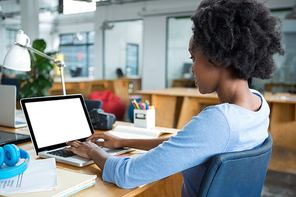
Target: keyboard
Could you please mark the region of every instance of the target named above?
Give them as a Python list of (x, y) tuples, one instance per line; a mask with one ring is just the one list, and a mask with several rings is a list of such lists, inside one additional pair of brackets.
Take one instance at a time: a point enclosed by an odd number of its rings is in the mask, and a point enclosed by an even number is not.
[(60, 150), (56, 150), (48, 152), (50, 154), (63, 157), (70, 157), (76, 155), (76, 154), (70, 151), (67, 151), (63, 149), (58, 149)]

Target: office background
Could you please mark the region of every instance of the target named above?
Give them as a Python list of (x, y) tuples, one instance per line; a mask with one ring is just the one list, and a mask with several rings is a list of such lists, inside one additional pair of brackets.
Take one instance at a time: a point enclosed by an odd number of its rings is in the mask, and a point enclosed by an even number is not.
[[(38, 37), (45, 40), (47, 44), (46, 51), (57, 51), (66, 56), (66, 77), (76, 77), (71, 70), (76, 70), (81, 67), (79, 75), (82, 79), (93, 73), (95, 79), (117, 79), (116, 70), (120, 68), (124, 75), (142, 77), (141, 89), (145, 90), (152, 89), (160, 89), (171, 87), (174, 79), (186, 78), (190, 79), (192, 77), (186, 69), (190, 67), (188, 48), (188, 42), (191, 35), (191, 26), (190, 15), (195, 11), (201, 0), (147, 0), (143, 1), (123, 0), (100, 1), (89, 3), (81, 1), (66, 0), (62, 1), (56, 0), (47, 1), (43, 0), (8, 0), (0, 2), (1, 9), (0, 28), (0, 64), (2, 64), (5, 54), (14, 41), (17, 30), (22, 29), (31, 38), (31, 42)], [(292, 12), (292, 8), (296, 5), (296, 0), (269, 0), (267, 4), (271, 11), (282, 20), (282, 28), (284, 37), (283, 41), (286, 51), (285, 57), (281, 58), (276, 56), (275, 61), (278, 67), (272, 80), (264, 81), (257, 79), (252, 79), (252, 86), (260, 91), (264, 92), (266, 83), (287, 84), (291, 86), (287, 87), (274, 87), (271, 91), (288, 92), (294, 93), (294, 84), (296, 84), (296, 55), (296, 19), (286, 19), (287, 15)], [(71, 13), (76, 3), (81, 3), (77, 6), (82, 13)], [(64, 14), (59, 14), (61, 2), (63, 2)], [(83, 8), (86, 3), (88, 8)]]

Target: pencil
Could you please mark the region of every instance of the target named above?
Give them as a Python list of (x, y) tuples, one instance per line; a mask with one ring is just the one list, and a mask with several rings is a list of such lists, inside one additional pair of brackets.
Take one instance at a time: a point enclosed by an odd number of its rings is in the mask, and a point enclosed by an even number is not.
[(141, 111), (142, 109), (141, 103), (138, 103), (138, 106)]
[(132, 103), (135, 109), (139, 109), (138, 105), (137, 104), (136, 100), (132, 101)]

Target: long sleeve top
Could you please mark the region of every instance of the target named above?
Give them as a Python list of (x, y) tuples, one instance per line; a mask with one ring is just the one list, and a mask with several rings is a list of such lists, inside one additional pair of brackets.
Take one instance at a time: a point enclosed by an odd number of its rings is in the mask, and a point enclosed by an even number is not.
[(253, 94), (257, 95), (262, 101), (261, 107), (258, 111), (254, 112), (233, 104), (225, 103), (208, 107), (196, 116), (193, 117), (190, 122), (183, 127), (176, 135), (144, 154), (135, 158), (125, 158), (112, 156), (108, 158), (105, 164), (103, 172), (103, 180), (114, 183), (121, 188), (131, 188), (152, 182), (169, 176), (181, 171), (184, 179), (182, 190), (182, 196), (196, 196), (202, 178), (206, 168), (203, 164), (216, 154), (252, 149), (261, 145), (264, 140), (268, 137), (269, 115), (269, 107), (265, 99), (259, 92), (252, 90)]

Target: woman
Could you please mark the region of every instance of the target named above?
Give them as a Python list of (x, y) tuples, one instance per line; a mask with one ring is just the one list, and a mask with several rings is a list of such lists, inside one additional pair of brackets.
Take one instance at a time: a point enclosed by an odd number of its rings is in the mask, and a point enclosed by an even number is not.
[[(196, 196), (201, 180), (206, 169), (206, 162), (213, 156), (220, 153), (239, 151), (256, 148), (268, 137), (269, 113), (269, 107), (263, 96), (259, 92), (249, 89), (247, 80), (253, 77), (264, 79), (270, 78), (274, 68), (273, 55), (277, 53), (283, 55), (284, 51), (281, 45), (281, 33), (278, 19), (270, 15), (268, 8), (264, 4), (254, 0), (203, 0), (191, 19), (194, 23), (192, 36), (189, 43), (189, 52), (193, 62), (192, 69), (196, 84), (202, 94), (217, 92), (220, 104), (206, 108), (179, 131), (175, 137), (147, 140), (137, 140), (116, 138), (107, 133), (95, 134), (89, 138), (90, 142), (83, 143), (77, 141), (67, 143), (72, 146), (66, 149), (84, 157), (91, 158), (103, 170), (103, 180), (114, 183), (123, 188), (130, 188), (158, 180), (181, 171), (184, 178), (182, 190), (182, 196)], [(123, 158), (111, 156), (97, 146), (110, 147), (131, 147), (148, 150), (147, 153), (136, 158)], [(105, 142), (97, 142), (100, 137)]]

